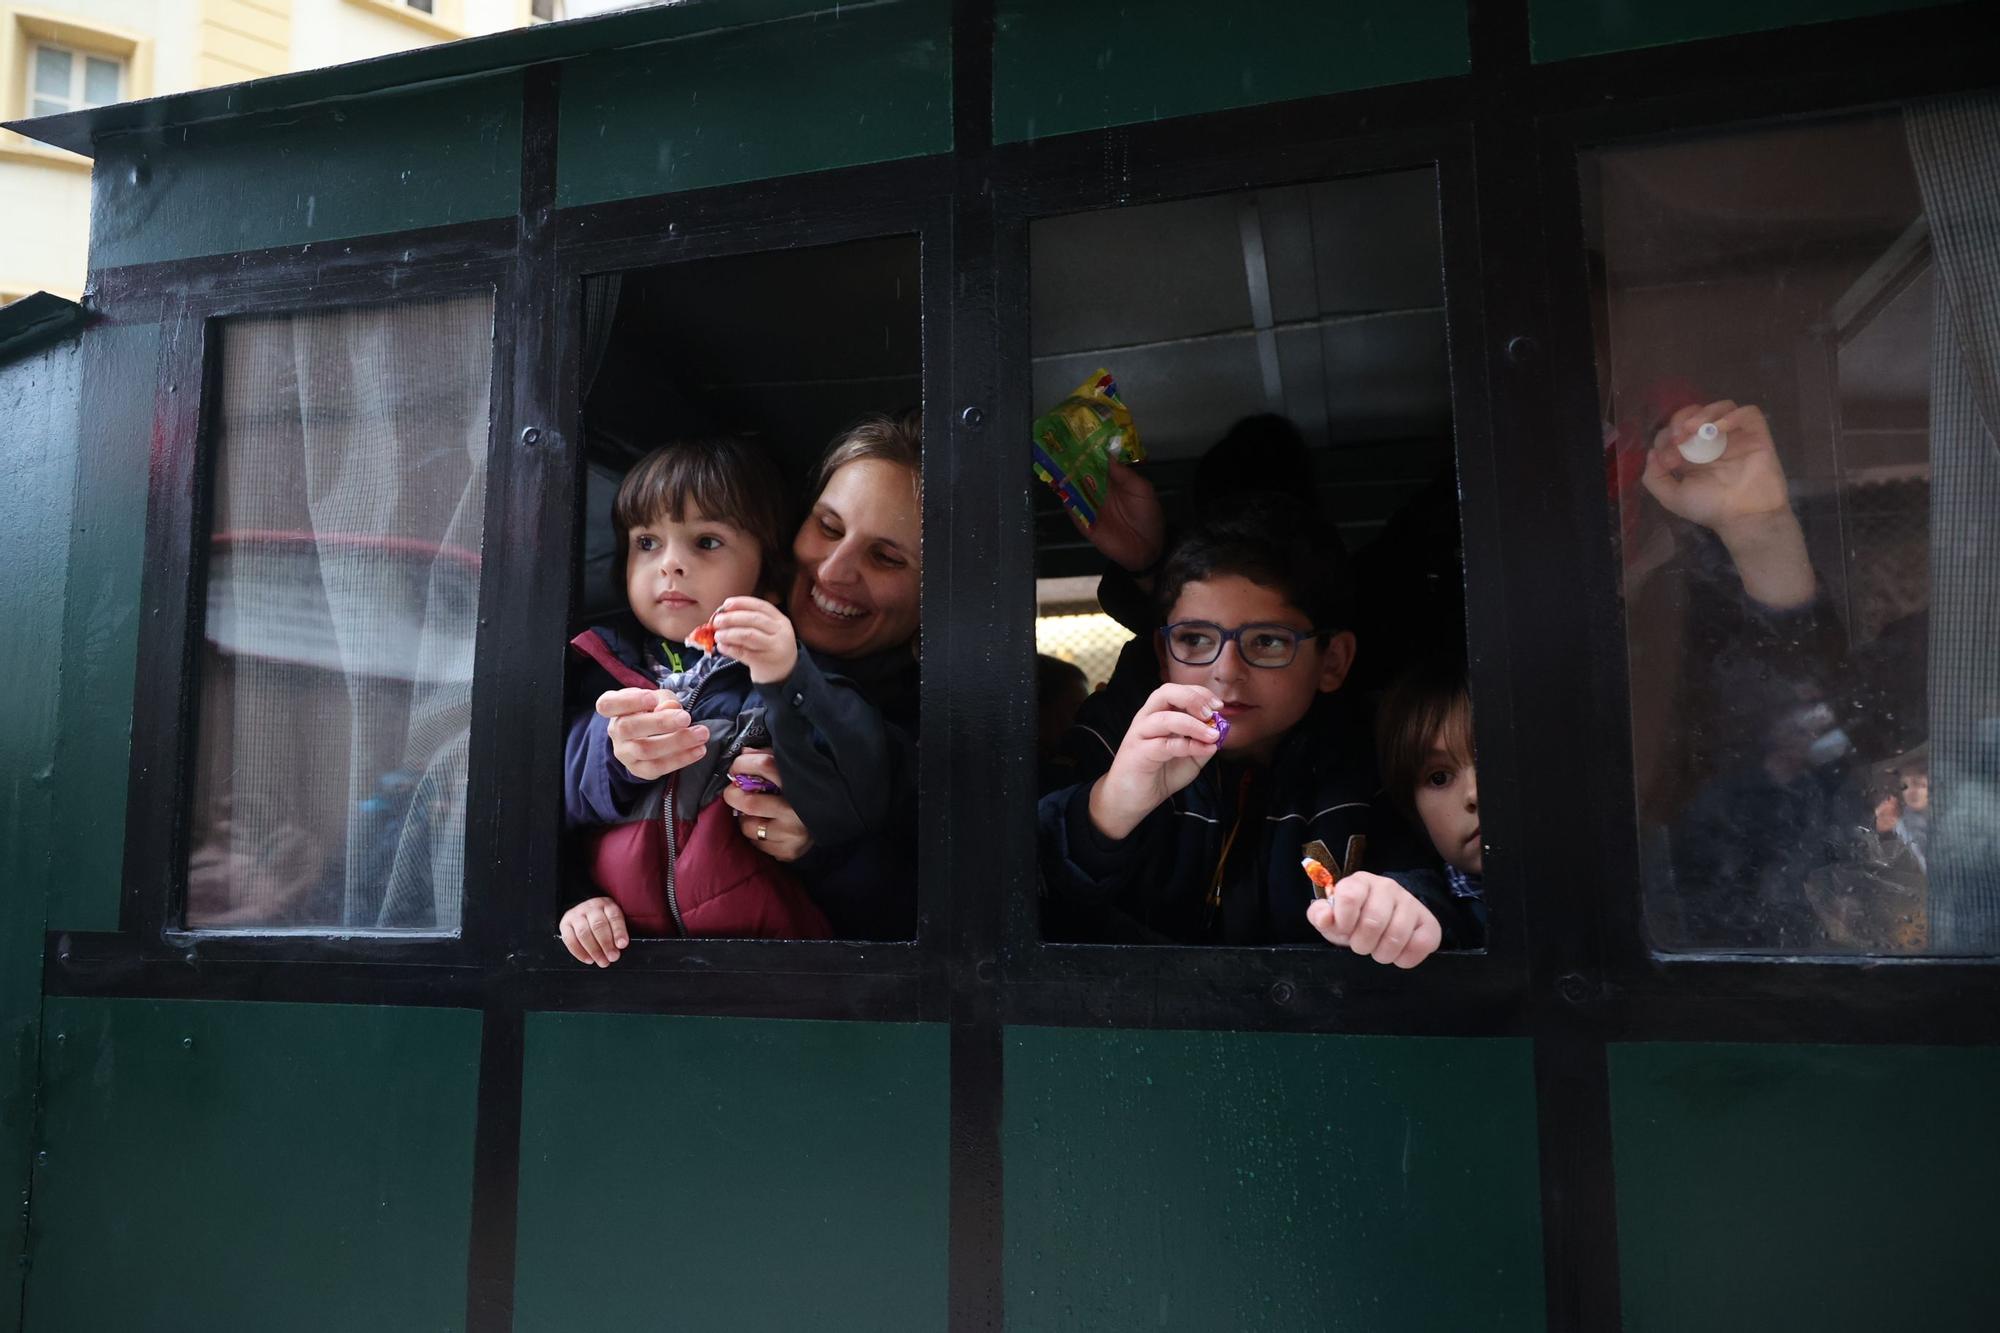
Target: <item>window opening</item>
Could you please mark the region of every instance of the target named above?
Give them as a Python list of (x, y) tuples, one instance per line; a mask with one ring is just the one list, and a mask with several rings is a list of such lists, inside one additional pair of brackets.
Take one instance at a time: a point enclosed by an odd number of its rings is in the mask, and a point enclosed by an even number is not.
[(1836, 954), (1984, 954), (2000, 939), (2000, 687), (1990, 635), (2000, 604), (2000, 549), (1988, 520), (2000, 498), (1992, 409), (1975, 390), (2000, 368), (1983, 313), (1998, 302), (1992, 175), (2000, 158), (2000, 113), (1987, 95), (1803, 126), (1758, 128), (1583, 155), (1608, 479), (1619, 513), (1646, 926), (1659, 949)]
[[(1374, 704), (1399, 679), (1431, 681), (1447, 706), (1463, 681), (1464, 611), (1435, 173), (1427, 169), (1037, 220), (1030, 232), (1034, 408), (1044, 414), (1107, 371), (1129, 411), (1145, 461), (1067, 480), (1096, 518), (1086, 535), (1051, 486), (1035, 486), (1040, 860), (1043, 936), (1062, 942), (1321, 944), (1305, 854), (1342, 870), (1380, 871), (1395, 912), (1393, 958), (1427, 920), (1428, 946), (1477, 947), (1485, 928), (1475, 785), (1460, 791), (1448, 841), (1458, 869), (1438, 857), (1419, 827), (1415, 785), (1393, 800), (1374, 776)], [(1199, 691), (1167, 709), (1200, 748), (1167, 769), (1115, 759), (1163, 680)], [(1468, 711), (1446, 707), (1421, 739), (1451, 731), (1471, 783)], [(1140, 797), (1121, 793), (1108, 828), (1095, 801), (1131, 773), (1158, 783)], [(1217, 744), (1201, 716), (1217, 698), (1230, 735)], [(1038, 419), (1042, 467), (1055, 455)], [(1338, 900), (1346, 914), (1360, 876)]]
[(917, 628), (919, 623), (922, 351), (918, 240), (900, 237), (678, 264), (587, 279), (583, 344), (586, 478), (567, 729), (568, 901), (551, 907), (572, 954), (608, 966), (634, 938), (688, 936), (907, 939), (915, 934)]
[(469, 722), (483, 542), (494, 300), (485, 295), (221, 321), (215, 331), (219, 372), (213, 430), (215, 454), (185, 923), (200, 929), (454, 932), (461, 922)]

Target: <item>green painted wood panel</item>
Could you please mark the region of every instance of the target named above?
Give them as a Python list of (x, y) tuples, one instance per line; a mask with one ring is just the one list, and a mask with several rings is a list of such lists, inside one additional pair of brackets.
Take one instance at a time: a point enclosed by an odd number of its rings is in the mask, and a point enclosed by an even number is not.
[(612, 1330), (936, 1330), (946, 1326), (948, 1179), (948, 1037), (944, 1026), (628, 1015), (535, 1014), (526, 1031), (515, 1333), (579, 1329)]
[(44, 1015), (44, 1108), (33, 1188), (26, 1326), (33, 1330), (286, 1330), (450, 1330), (464, 1327), (480, 1024), (477, 1012), (441, 1009), (51, 998)]
[(718, 32), (576, 60), (564, 65), (558, 147), (558, 203), (566, 207), (946, 152), (952, 147), (950, 9), (942, 0), (894, 0), (879, 5), (835, 6), (805, 17)]
[(91, 264), (98, 268), (345, 238), (515, 215), (518, 211), (522, 122), (520, 77), (510, 74), (421, 92), (351, 100), (303, 111), (221, 121), (155, 135), (120, 135), (100, 142), (93, 178)]
[(1609, 1048), (1624, 1326), (1628, 1333), (1762, 1333), (1787, 1328), (1829, 1333), (1993, 1328), (2000, 1317), (2000, 1272), (1993, 1263), (1995, 1199), (2000, 1197), (2000, 1139), (1994, 1132), (1994, 1108), (2000, 1105), (2000, 1049), (1678, 1044), (1632, 1044)]
[[(8, 703), (0, 709), (0, 1201), (24, 1198), (29, 1179), (41, 1000), (41, 964), (45, 905), (53, 852), (49, 834), (60, 671), (61, 618), (82, 361), (79, 342), (72, 340), (0, 367), (0, 418), (9, 424), (0, 448), (0, 626), (0, 681), (7, 681)], [(22, 1209), (7, 1204), (0, 1213), (0, 1333), (19, 1329), (21, 1266), (14, 1261), (26, 1244)]]
[(1672, 3), (1636, 3), (1632, 0), (1531, 0), (1532, 58), (1541, 62), (1937, 6), (1937, 0), (1676, 0)]
[(1012, 1028), (1007, 1032), (1005, 1122), (1006, 1309), (1011, 1330), (1183, 1329), (1188, 1330), (1531, 1330), (1545, 1326), (1532, 1043), (1521, 1040)]
[(72, 451), (75, 490), (66, 536), (67, 580), (60, 626), (62, 691), (55, 765), (48, 924), (58, 930), (114, 930), (118, 924), (149, 467), (158, 379), (159, 325), (95, 325), (83, 339), (82, 399)]
[(1104, 127), (1463, 74), (1470, 68), (1466, 0), (1286, 0), (1260, 5), (1217, 4), (1210, 0), (1002, 0), (997, 9), (994, 60), (994, 134), (998, 142), (1015, 142)]

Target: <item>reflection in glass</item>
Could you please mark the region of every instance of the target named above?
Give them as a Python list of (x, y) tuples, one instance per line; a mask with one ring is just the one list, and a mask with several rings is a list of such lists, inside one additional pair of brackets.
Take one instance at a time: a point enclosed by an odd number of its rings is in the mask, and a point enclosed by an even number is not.
[(213, 516), (208, 556), (198, 750), (185, 921), (190, 927), (455, 931), (461, 918), (469, 709), (473, 675), (488, 442), (493, 300), (482, 296), (227, 322), (221, 329)]
[(2000, 933), (2000, 663), (1991, 650), (2000, 608), (2000, 460), (1993, 433), (1997, 407), (1975, 387), (2000, 382), (2000, 243), (1995, 243), (2000, 121), (1994, 98), (1970, 98), (1820, 124), (1600, 151), (1585, 157), (1608, 482), (1619, 514), (1647, 923), (1655, 945), (1670, 949), (1897, 954), (1990, 952)]

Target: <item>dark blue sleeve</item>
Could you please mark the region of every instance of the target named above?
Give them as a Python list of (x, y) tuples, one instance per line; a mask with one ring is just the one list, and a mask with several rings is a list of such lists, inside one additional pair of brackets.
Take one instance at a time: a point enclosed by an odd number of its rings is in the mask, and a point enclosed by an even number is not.
[(593, 711), (573, 713), (566, 735), (565, 758), (565, 826), (570, 828), (596, 826), (624, 822), (652, 783), (634, 777), (614, 755), (608, 736), (609, 720)]
[(1165, 824), (1164, 806), (1151, 812), (1124, 840), (1111, 839), (1097, 829), (1089, 816), (1089, 796), (1093, 783), (1086, 782), (1043, 796), (1037, 806), (1041, 867), (1050, 896), (1088, 904), (1107, 904), (1117, 899), (1133, 882), (1136, 874), (1154, 851)]

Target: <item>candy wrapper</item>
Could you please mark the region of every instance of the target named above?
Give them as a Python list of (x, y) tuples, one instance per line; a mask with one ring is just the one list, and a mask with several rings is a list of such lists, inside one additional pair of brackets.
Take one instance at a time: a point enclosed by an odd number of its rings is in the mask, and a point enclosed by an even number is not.
[(1034, 474), (1051, 487), (1065, 507), (1086, 530), (1093, 526), (1109, 486), (1109, 462), (1114, 446), (1121, 461), (1135, 463), (1145, 458), (1130, 411), (1120, 399), (1115, 379), (1108, 370), (1101, 369), (1032, 425)]
[(778, 794), (782, 791), (777, 785), (760, 776), (752, 774), (729, 774), (729, 781), (740, 790), (750, 793), (765, 794)]
[(703, 623), (690, 634), (688, 642), (705, 653), (715, 653), (715, 629), (712, 623)]

